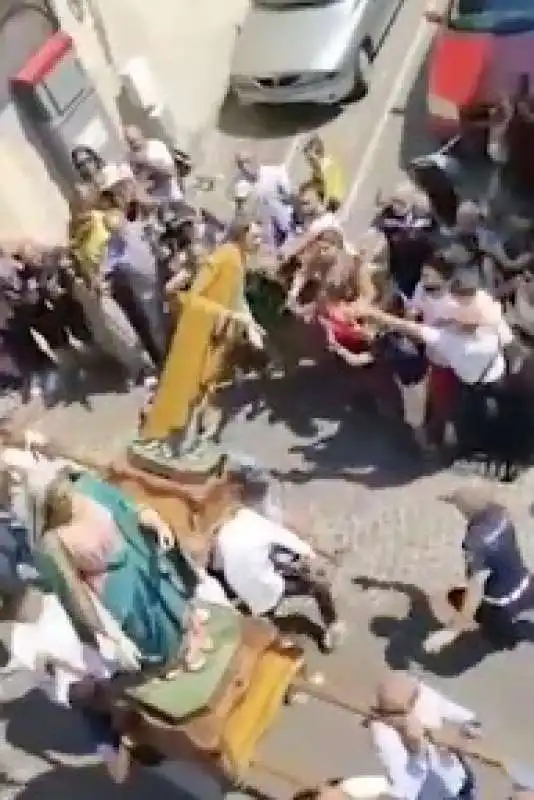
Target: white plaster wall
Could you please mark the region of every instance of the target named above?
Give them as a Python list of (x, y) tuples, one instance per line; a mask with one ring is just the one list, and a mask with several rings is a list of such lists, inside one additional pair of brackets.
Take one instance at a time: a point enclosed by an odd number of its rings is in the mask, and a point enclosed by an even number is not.
[(229, 67), (237, 27), (243, 19), (250, 0), (91, 0), (92, 5), (98, 10), (104, 22), (114, 59), (119, 70), (132, 56), (145, 56), (148, 60), (161, 91), (174, 119), (178, 143), (187, 148), (212, 125), (217, 110), (225, 94)]
[[(0, 238), (30, 237), (44, 243), (56, 244), (65, 241), (68, 208), (63, 195), (39, 153), (28, 139), (15, 110), (11, 105), (0, 116), (0, 174), (2, 178), (2, 191), (0, 195)], [(55, 0), (56, 11), (63, 27), (75, 40), (79, 56), (98, 89), (99, 94), (112, 118), (119, 124), (115, 100), (119, 90), (119, 82), (103, 53), (90, 16), (82, 23), (78, 23), (69, 12), (66, 0)]]
[(10, 106), (0, 116), (0, 174), (2, 178), (2, 190), (0, 194), (0, 238), (32, 237), (44, 243), (54, 244), (63, 241), (65, 237), (67, 213), (65, 200), (47, 171), (39, 154), (27, 139), (14, 108)]
[[(243, 19), (249, 0), (85, 0), (86, 14), (82, 22), (77, 21), (69, 10), (67, 0), (53, 0), (61, 25), (75, 40), (77, 51), (112, 119), (120, 124), (116, 100), (121, 88), (119, 72), (129, 59), (143, 55), (148, 61), (175, 123), (176, 142), (198, 154), (200, 140), (212, 125), (218, 108), (225, 94), (228, 71), (237, 26)], [(63, 241), (66, 228), (67, 210), (65, 201), (40, 156), (28, 140), (13, 109), (8, 109), (0, 118), (0, 167), (3, 180), (3, 190), (0, 197), (0, 236), (24, 235), (47, 241)], [(102, 46), (105, 37), (108, 47)]]

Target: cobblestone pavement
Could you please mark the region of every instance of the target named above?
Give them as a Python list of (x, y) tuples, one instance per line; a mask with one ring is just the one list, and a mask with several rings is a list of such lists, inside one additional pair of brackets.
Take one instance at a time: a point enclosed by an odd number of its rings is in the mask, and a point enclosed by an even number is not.
[[(477, 709), (489, 733), (507, 754), (534, 764), (534, 740), (530, 696), (532, 646), (526, 643), (512, 653), (491, 656), (457, 676), (460, 662), (441, 658), (423, 659), (417, 647), (424, 627), (425, 595), (441, 592), (461, 577), (460, 542), (462, 522), (456, 513), (437, 498), (463, 480), (450, 472), (423, 471), (403, 433), (364, 413), (354, 402), (359, 375), (326, 365), (303, 367), (289, 377), (268, 384), (248, 382), (234, 388), (224, 401), (230, 417), (223, 439), (229, 449), (250, 454), (280, 474), (285, 502), (324, 550), (346, 545), (346, 552), (334, 578), (340, 604), (349, 624), (349, 640), (338, 654), (325, 658), (308, 644), (310, 668), (324, 673), (328, 683), (344, 685), (346, 695), (366, 698), (386, 658), (395, 667), (409, 664), (435, 685), (444, 685), (451, 696)], [(308, 130), (317, 127), (329, 147), (348, 169), (353, 192), (345, 227), (352, 238), (366, 226), (377, 189), (387, 190), (401, 177), (408, 159), (429, 150), (421, 122), (424, 103), (424, 53), (429, 36), (419, 28), (425, 0), (415, 0), (406, 4), (376, 63), (372, 90), (367, 100), (319, 123), (306, 124), (307, 112), (248, 110), (249, 127), (222, 116), (214, 143), (212, 172), (229, 173), (236, 148), (253, 149), (265, 164), (284, 160), (301, 179), (300, 149)], [(10, 681), (0, 680), (0, 699), (4, 697), (4, 736), (0, 735), (0, 763), (22, 780), (20, 788), (0, 785), (0, 800), (65, 798), (115, 800), (125, 793), (114, 790), (97, 766), (81, 756), (85, 746), (71, 715), (58, 712), (34, 695), (10, 703), (8, 699), (24, 693), (29, 682), (20, 676)], [(261, 750), (312, 781), (329, 776), (377, 771), (364, 731), (350, 717), (311, 702), (285, 711), (281, 722)], [(78, 451), (107, 455), (119, 452), (136, 424), (139, 394), (121, 395), (112, 387), (105, 394), (100, 386), (86, 405), (77, 403), (51, 410), (31, 425)], [(527, 475), (503, 493), (519, 524), (522, 546), (529, 563), (534, 564), (534, 523), (529, 514), (534, 476)], [(140, 775), (126, 793), (134, 800), (141, 800), (156, 790), (161, 800), (184, 796), (176, 791), (177, 770), (169, 777)], [(483, 775), (483, 798), (499, 800), (506, 796), (502, 781), (494, 770)], [(259, 773), (254, 778), (276, 798), (289, 797), (288, 787)], [(188, 780), (188, 789), (204, 800), (219, 797), (213, 790)], [(269, 126), (276, 115), (280, 116), (278, 134)], [(67, 765), (54, 768), (54, 759)], [(405, 80), (397, 87), (399, 72)]]
[[(329, 682), (346, 686), (347, 695), (366, 699), (385, 657), (392, 665), (416, 668), (436, 685), (443, 683), (452, 695), (479, 710), (491, 736), (513, 757), (534, 762), (530, 704), (525, 703), (532, 660), (531, 645), (525, 644), (512, 653), (492, 655), (457, 678), (458, 665), (441, 659), (419, 658), (417, 646), (424, 623), (424, 615), (411, 622), (404, 619), (410, 607), (425, 608), (423, 589), (431, 593), (441, 591), (462, 575), (459, 544), (462, 526), (458, 514), (437, 498), (463, 480), (450, 472), (421, 475), (421, 463), (412, 455), (402, 434), (357, 410), (351, 400), (354, 375), (327, 364), (304, 369), (267, 387), (246, 381), (225, 399), (231, 415), (223, 440), (230, 450), (249, 453), (279, 473), (284, 501), (325, 551), (342, 544), (348, 549), (334, 581), (350, 630), (349, 640), (340, 653), (325, 659), (310, 645), (310, 669), (324, 672)], [(9, 763), (36, 776), (23, 791), (8, 789), (0, 798), (66, 796), (71, 789), (85, 799), (100, 791), (111, 799), (116, 796), (94, 766), (82, 768), (83, 759), (68, 757), (69, 767), (54, 770), (39, 756), (40, 748), (70, 752), (65, 743), (72, 743), (71, 722), (32, 697), (6, 707), (9, 723), (6, 739), (23, 749), (8, 752)], [(288, 767), (318, 779), (334, 772), (368, 772), (376, 769), (364, 734), (352, 720), (312, 703), (285, 712), (286, 721), (276, 729), (263, 749)], [(90, 445), (92, 451), (117, 451), (121, 446), (128, 418), (133, 426), (137, 401), (133, 396), (108, 398), (97, 396), (93, 413), (79, 407), (48, 412), (43, 430), (76, 448)], [(520, 525), (522, 544), (529, 561), (534, 564), (533, 524), (529, 515), (531, 474), (509, 489), (498, 489), (510, 504)], [(501, 785), (493, 772), (484, 781), (484, 798), (503, 797)], [(132, 786), (132, 797), (158, 785), (159, 778), (145, 776)], [(287, 796), (287, 787), (258, 776), (259, 782), (280, 797)], [(38, 716), (48, 724), (27, 724)], [(6, 686), (7, 696), (22, 690)], [(265, 404), (258, 408), (259, 391)]]

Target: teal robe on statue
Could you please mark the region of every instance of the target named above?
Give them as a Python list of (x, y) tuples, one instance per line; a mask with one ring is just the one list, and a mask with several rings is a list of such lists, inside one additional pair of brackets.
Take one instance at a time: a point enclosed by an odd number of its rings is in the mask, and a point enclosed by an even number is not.
[(73, 480), (75, 490), (105, 507), (111, 514), (123, 538), (123, 546), (116, 552), (108, 563), (108, 569), (99, 595), (101, 601), (120, 626), (123, 632), (138, 648), (147, 663), (164, 663), (176, 657), (180, 649), (185, 632), (186, 614), (189, 602), (193, 596), (197, 580), (191, 566), (184, 561), (179, 572), (168, 556), (160, 551), (155, 540), (150, 534), (145, 535), (140, 526), (137, 509), (120, 490), (87, 473)]

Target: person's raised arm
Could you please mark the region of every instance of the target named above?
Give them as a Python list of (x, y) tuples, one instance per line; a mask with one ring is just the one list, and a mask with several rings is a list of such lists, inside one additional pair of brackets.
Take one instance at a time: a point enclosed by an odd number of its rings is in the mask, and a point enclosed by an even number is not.
[(358, 298), (369, 304), (375, 302), (377, 295), (376, 287), (374, 285), (368, 263), (356, 256), (354, 256), (354, 264), (355, 276), (358, 294)]

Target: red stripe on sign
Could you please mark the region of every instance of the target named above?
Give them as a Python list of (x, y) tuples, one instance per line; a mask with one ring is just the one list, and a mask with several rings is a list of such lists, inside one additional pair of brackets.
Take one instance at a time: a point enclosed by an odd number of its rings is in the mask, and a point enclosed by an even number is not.
[(64, 56), (68, 52), (72, 49), (73, 42), (71, 37), (63, 31), (58, 31), (50, 37), (40, 49), (32, 55), (25, 65), (16, 75), (12, 77), (12, 81), (18, 83), (22, 83), (33, 86), (41, 82), (43, 78), (51, 72)]

